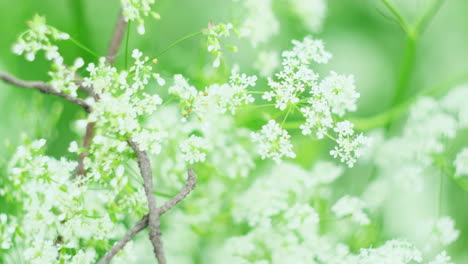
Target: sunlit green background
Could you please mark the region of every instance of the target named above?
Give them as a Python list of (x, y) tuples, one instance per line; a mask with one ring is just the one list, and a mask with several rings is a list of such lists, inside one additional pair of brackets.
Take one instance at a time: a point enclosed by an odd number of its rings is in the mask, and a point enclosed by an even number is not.
[[(380, 1), (360, 0), (330, 0), (323, 33), (313, 35), (324, 40), (327, 47), (334, 55), (330, 64), (320, 67), (319, 72), (335, 71), (354, 74), (361, 97), (355, 117), (368, 117), (385, 111), (390, 107), (405, 47), (405, 35)], [(48, 23), (68, 33), (75, 39), (96, 53), (104, 56), (119, 12), (119, 0), (0, 0), (0, 70), (9, 72), (24, 79), (35, 80), (47, 80), (48, 63), (40, 55), (33, 64), (11, 53), (11, 47), (19, 33), (26, 29), (26, 22), (37, 13), (47, 18)], [(43, 95), (37, 92), (0, 83), (0, 161), (3, 169), (13, 148), (21, 143), (22, 137), (48, 138), (50, 155), (67, 155), (66, 150), (70, 141), (78, 139), (72, 128), (72, 121), (85, 116), (80, 108), (52, 96)], [(468, 70), (468, 0), (447, 0), (421, 37), (416, 50), (416, 59), (405, 99), (423, 90), (430, 88)], [(156, 55), (178, 39), (206, 27), (209, 21), (238, 23), (239, 17), (231, 0), (159, 0), (155, 6), (162, 18), (158, 22), (147, 18), (147, 35), (139, 36), (133, 26), (130, 33), (129, 49), (138, 48), (148, 55)], [(223, 68), (209, 75), (204, 68), (214, 59), (206, 52), (202, 37), (198, 36), (181, 43), (160, 57), (156, 69), (166, 78), (180, 72), (192, 80), (194, 84), (205, 83), (207, 78), (214, 80), (222, 79), (227, 76)], [(459, 263), (468, 263), (468, 193), (449, 181), (444, 188), (443, 214), (454, 216), (462, 237), (448, 250)], [(285, 0), (275, 0), (274, 10), (280, 19), (280, 34), (259, 49), (272, 48), (279, 51), (290, 48), (290, 39), (301, 39), (309, 33), (289, 9)], [(308, 169), (318, 157), (327, 157), (328, 143), (320, 143), (301, 136), (295, 138), (297, 162)], [(237, 43), (240, 51), (235, 54), (228, 54), (226, 61), (227, 65), (238, 63), (244, 72), (255, 73), (252, 64), (256, 51), (246, 41)], [(364, 166), (359, 166), (342, 178), (337, 186), (351, 193), (360, 191), (371, 168)], [(410, 21), (417, 17), (429, 1), (421, 0), (400, 0), (395, 1)], [(60, 44), (65, 61), (70, 63), (79, 55), (88, 62), (97, 61), (94, 57), (69, 41)], [(256, 129), (264, 123), (264, 115), (245, 111), (238, 119), (239, 124)], [(117, 60), (117, 66), (123, 66), (123, 48)], [(0, 211), (10, 211), (15, 209), (3, 206), (0, 197)], [(404, 225), (405, 217), (403, 212), (399, 218)], [(261, 81), (259, 86), (264, 86), (265, 81)]]

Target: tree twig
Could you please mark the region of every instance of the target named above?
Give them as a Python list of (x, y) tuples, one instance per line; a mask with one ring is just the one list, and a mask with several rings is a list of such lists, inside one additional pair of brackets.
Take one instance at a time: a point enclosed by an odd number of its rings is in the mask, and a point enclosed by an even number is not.
[[(125, 33), (127, 23), (124, 18), (120, 11), (118, 20), (115, 27), (113, 36), (108, 49), (106, 59), (109, 64), (113, 64), (115, 61), (116, 55), (121, 45), (124, 33)], [(94, 136), (95, 122), (88, 122), (86, 128), (86, 130), (83, 142), (83, 148), (87, 150), (90, 146)], [(85, 151), (80, 154), (78, 159), (77, 175), (86, 175), (86, 170), (84, 164), (84, 159), (89, 155), (89, 151)], [(94, 97), (95, 101), (99, 101), (99, 95), (95, 93), (93, 89), (82, 86), (80, 82), (80, 87), (90, 95)]]
[(137, 143), (130, 139), (128, 142), (134, 151), (136, 155), (138, 164), (144, 183), (143, 183), (146, 196), (148, 204), (148, 211), (149, 209), (148, 217), (149, 229), (150, 227), (149, 236), (150, 240), (153, 246), (153, 250), (159, 264), (166, 264), (166, 259), (164, 253), (161, 235), (160, 226), (160, 222), (158, 210), (154, 193), (153, 178), (151, 164), (148, 156), (146, 151), (142, 151), (139, 147)]
[(118, 52), (122, 42), (122, 40), (126, 30), (127, 23), (124, 18), (124, 17), (120, 11), (119, 16), (110, 45), (106, 56), (106, 60), (112, 65), (115, 61), (117, 53)]
[(41, 92), (47, 94), (51, 94), (62, 98), (72, 103), (76, 104), (80, 106), (87, 112), (91, 112), (91, 106), (83, 99), (73, 96), (69, 94), (58, 91), (51, 86), (47, 83), (40, 81), (28, 81), (19, 79), (9, 74), (0, 71), (0, 79), (7, 83), (20, 87), (27, 88), (32, 88), (37, 89)]
[[(115, 255), (124, 248), (129, 241), (140, 232), (148, 226), (149, 214), (147, 214), (139, 220), (126, 234), (121, 240), (114, 244), (114, 245), (98, 263), (99, 264), (108, 264)], [(167, 201), (164, 205), (158, 208), (158, 212), (159, 216), (160, 216), (175, 206), (181, 201), (195, 188), (196, 184), (196, 176), (194, 173), (192, 168), (189, 168), (188, 173), (188, 177), (186, 183), (182, 189), (180, 190), (178, 194), (174, 196), (171, 200)]]

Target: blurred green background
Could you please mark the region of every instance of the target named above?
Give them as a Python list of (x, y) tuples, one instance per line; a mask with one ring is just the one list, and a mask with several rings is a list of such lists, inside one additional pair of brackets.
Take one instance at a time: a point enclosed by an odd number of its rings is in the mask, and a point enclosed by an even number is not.
[[(405, 35), (386, 8), (379, 1), (359, 0), (329, 0), (327, 15), (322, 33), (312, 35), (325, 40), (327, 49), (334, 54), (331, 63), (320, 67), (319, 72), (336, 71), (355, 75), (358, 90), (361, 94), (358, 110), (353, 116), (369, 117), (382, 112), (391, 107), (405, 46)], [(0, 71), (9, 72), (23, 79), (34, 80), (48, 80), (49, 63), (41, 56), (33, 63), (11, 53), (11, 47), (19, 34), (27, 28), (26, 23), (36, 13), (46, 17), (49, 24), (69, 33), (73, 38), (104, 57), (119, 11), (119, 0), (0, 0)], [(72, 128), (74, 120), (86, 117), (80, 108), (54, 97), (0, 83), (0, 163), (3, 167), (9, 158), (12, 148), (20, 144), (23, 135), (33, 138), (47, 138), (49, 142), (48, 150), (53, 156), (67, 155), (66, 150), (70, 141), (79, 139)], [(405, 99), (468, 70), (468, 0), (446, 0), (419, 40), (416, 50), (416, 58)], [(161, 14), (161, 20), (146, 19), (147, 34), (139, 36), (133, 26), (130, 33), (129, 49), (138, 48), (151, 57), (157, 54), (178, 39), (206, 27), (209, 21), (217, 22), (239, 21), (234, 2), (227, 0), (176, 0), (158, 0), (154, 9)], [(181, 43), (160, 57), (156, 69), (163, 77), (168, 78), (177, 73), (185, 74), (195, 84), (204, 83), (206, 79), (225, 79), (227, 75), (221, 71), (208, 75), (205, 68), (213, 59), (206, 51), (202, 37), (198, 36)], [(467, 193), (456, 186), (448, 185), (447, 191), (446, 214), (453, 215), (462, 234), (453, 250), (456, 261), (468, 261), (468, 232)], [(275, 0), (274, 9), (280, 20), (280, 33), (267, 44), (258, 49), (274, 49), (278, 51), (290, 48), (290, 39), (301, 39), (310, 33), (288, 8), (285, 0)], [(327, 156), (327, 143), (319, 143), (303, 137), (296, 140), (297, 162), (308, 168), (317, 157)], [(226, 62), (229, 66), (238, 62), (243, 72), (254, 74), (253, 59), (258, 51), (245, 42), (238, 42), (239, 52), (227, 55)], [(428, 0), (399, 0), (394, 2), (411, 22), (422, 12)], [(66, 63), (70, 63), (79, 55), (89, 62), (98, 60), (71, 42), (65, 41), (59, 44)], [(256, 129), (261, 126), (260, 117), (249, 113), (240, 116), (238, 122)], [(123, 66), (123, 56), (118, 56), (117, 66)], [(367, 168), (358, 169), (353, 174), (366, 173)], [(349, 187), (348, 183), (343, 182), (343, 186)]]

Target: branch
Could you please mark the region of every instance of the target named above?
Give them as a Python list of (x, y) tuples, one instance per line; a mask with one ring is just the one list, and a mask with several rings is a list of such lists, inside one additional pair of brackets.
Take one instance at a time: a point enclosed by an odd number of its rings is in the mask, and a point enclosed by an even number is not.
[[(118, 20), (116, 24), (113, 36), (110, 44), (108, 50), (106, 58), (109, 64), (113, 64), (115, 61), (116, 55), (121, 45), (123, 37), (126, 27), (127, 23), (124, 18), (120, 11)], [(88, 149), (91, 143), (94, 136), (95, 122), (89, 122), (86, 127), (86, 131), (83, 142), (83, 148)], [(77, 175), (86, 175), (86, 170), (84, 166), (84, 160), (89, 154), (88, 150), (80, 154), (78, 159)], [(86, 92), (94, 97), (95, 101), (99, 101), (99, 95), (95, 93), (93, 89), (86, 87), (82, 86), (80, 81), (80, 87)]]
[(106, 60), (111, 64), (115, 63), (116, 55), (119, 49), (126, 29), (127, 23), (124, 18), (124, 17), (120, 11), (119, 17), (117, 23), (115, 27), (114, 33), (107, 53)]
[(160, 221), (159, 216), (158, 209), (156, 205), (156, 200), (154, 194), (153, 178), (151, 164), (148, 155), (145, 151), (140, 150), (137, 143), (130, 139), (128, 142), (134, 151), (136, 155), (138, 164), (142, 177), (144, 181), (144, 188), (148, 204), (149, 213), (148, 219), (150, 230), (149, 234), (150, 240), (153, 246), (154, 253), (157, 259), (159, 264), (166, 264), (166, 259), (164, 254), (160, 228)]
[(17, 86), (25, 88), (33, 88), (37, 89), (41, 92), (47, 94), (51, 94), (62, 98), (72, 103), (76, 104), (80, 106), (87, 112), (91, 112), (91, 106), (84, 100), (80, 98), (71, 96), (72, 95), (55, 90), (52, 86), (47, 83), (40, 81), (28, 81), (19, 79), (13, 76), (6, 73), (0, 72), (0, 79), (7, 83)]
[[(99, 264), (108, 264), (111, 260), (119, 251), (123, 249), (128, 242), (141, 231), (148, 226), (149, 214), (147, 214), (134, 225), (121, 240), (114, 244), (114, 245), (98, 263)], [(196, 182), (196, 176), (194, 173), (192, 168), (189, 168), (188, 173), (188, 177), (185, 186), (180, 190), (178, 194), (168, 201), (162, 206), (158, 208), (158, 212), (159, 216), (160, 216), (175, 206), (181, 201), (195, 188)]]

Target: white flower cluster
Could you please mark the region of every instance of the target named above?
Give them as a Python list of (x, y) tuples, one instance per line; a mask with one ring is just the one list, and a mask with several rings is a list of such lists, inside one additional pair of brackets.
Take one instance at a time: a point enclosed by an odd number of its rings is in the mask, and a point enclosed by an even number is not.
[(5, 250), (11, 249), (10, 248), (12, 244), (12, 240), (16, 232), (17, 227), (16, 226), (16, 221), (13, 217), (3, 213), (0, 213), (0, 250), (4, 249)]
[(206, 157), (206, 153), (204, 151), (207, 145), (207, 143), (205, 139), (204, 138), (193, 135), (192, 136), (180, 144), (180, 148), (183, 154), (183, 158), (189, 163), (192, 164), (197, 162), (201, 162), (205, 161)]
[(72, 66), (67, 67), (67, 66), (63, 64), (63, 59), (58, 59), (54, 60), (54, 64), (52, 65), (53, 71), (48, 72), (51, 78), (50, 84), (53, 88), (59, 91), (70, 94), (72, 96), (77, 97), (77, 91), (79, 87), (76, 82), (76, 71), (84, 65), (84, 62), (82, 58), (77, 58)]
[[(207, 28), (203, 30), (203, 34), (207, 36), (207, 43), (208, 47), (207, 48), (208, 52), (209, 52), (215, 56), (215, 59), (212, 64), (213, 68), (218, 68), (220, 65), (222, 56), (221, 47), (221, 38), (230, 37), (230, 31), (234, 28), (232, 24), (228, 23), (226, 24), (222, 23), (218, 24), (214, 24), (210, 22)], [(236, 52), (237, 48), (233, 46), (227, 46), (231, 50)]]
[(22, 33), (19, 37), (16, 44), (14, 44), (13, 49), (13, 53), (20, 55), (25, 54), (26, 59), (29, 61), (34, 61), (37, 51), (44, 50), (46, 53), (46, 58), (49, 60), (62, 59), (58, 51), (58, 47), (52, 44), (51, 40), (66, 40), (70, 38), (68, 34), (60, 31), (55, 28), (50, 26), (46, 24), (46, 19), (38, 15), (35, 15), (32, 21), (28, 22), (30, 29)]
[(138, 23), (137, 32), (141, 35), (145, 34), (145, 30), (143, 16), (147, 16), (150, 15), (157, 19), (161, 18), (158, 13), (151, 11), (151, 7), (155, 2), (155, 0), (121, 0), (122, 13), (126, 21), (135, 21)]
[[(278, 164), (269, 172), (255, 181), (253, 185), (236, 199), (233, 211), (234, 221), (239, 222), (245, 221), (251, 226), (270, 227), (278, 215), (287, 215), (292, 217), (286, 217), (288, 223), (294, 226), (301, 218), (298, 209), (309, 205), (304, 205), (302, 201), (309, 201), (314, 194), (314, 188), (318, 188), (330, 183), (341, 175), (343, 168), (328, 162), (317, 162), (311, 173), (295, 165), (286, 163)], [(297, 204), (291, 203), (291, 199), (287, 198), (292, 194), (295, 194)], [(318, 216), (311, 211), (310, 215), (314, 220), (310, 222), (317, 222)], [(304, 209), (304, 213), (310, 211), (309, 209)]]
[(464, 148), (457, 154), (456, 158), (453, 163), (454, 166), (456, 170), (455, 174), (455, 178), (456, 177), (464, 176), (464, 175), (468, 176), (468, 148)]
[(162, 104), (162, 100), (158, 94), (151, 95), (141, 91), (147, 86), (151, 78), (155, 79), (161, 84), (165, 83), (159, 76), (151, 72), (152, 67), (147, 64), (149, 57), (142, 57), (142, 53), (138, 50), (134, 50), (132, 56), (135, 60), (135, 64), (127, 71), (118, 72), (114, 67), (107, 65), (104, 58), (101, 58), (98, 67), (91, 63), (87, 67), (90, 76), (84, 79), (83, 85), (87, 87), (93, 87), (94, 91), (99, 95), (99, 101), (93, 105), (93, 112), (89, 115), (88, 120), (92, 123), (98, 121), (100, 127), (115, 135), (125, 141), (130, 135), (137, 142), (142, 150), (147, 150), (154, 153), (159, 153), (161, 149), (160, 142), (167, 135), (155, 128), (144, 128), (140, 125), (139, 118), (145, 115), (152, 115), (156, 110), (158, 105)]
[(263, 126), (261, 131), (256, 133), (252, 132), (251, 136), (253, 142), (258, 143), (257, 147), (259, 153), (263, 159), (268, 158), (272, 158), (276, 162), (280, 162), (283, 156), (293, 158), (296, 156), (293, 150), (293, 147), (290, 141), (290, 136), (287, 131), (281, 128), (280, 125), (273, 120), (270, 120), (267, 124)]
[(326, 0), (290, 0), (291, 4), (291, 7), (295, 13), (299, 16), (305, 25), (307, 29), (313, 32), (321, 32), (323, 24), (327, 10)]
[[(409, 117), (403, 129), (403, 133), (399, 136), (395, 136), (384, 141), (376, 149), (376, 163), (382, 171), (383, 174), (391, 176), (396, 184), (410, 190), (419, 192), (423, 190), (424, 186), (424, 178), (428, 175), (434, 174), (435, 156), (444, 152), (446, 143), (450, 139), (455, 137), (460, 126), (458, 120), (454, 117), (452, 113), (446, 111), (447, 107), (443, 101), (450, 101), (448, 96), (441, 102), (429, 97), (424, 97), (416, 101), (410, 110)], [(398, 164), (397, 168), (394, 164)]]
[(174, 75), (174, 84), (169, 89), (169, 93), (175, 95), (179, 98), (183, 116), (186, 118), (192, 113), (194, 113), (202, 120), (206, 114), (212, 111), (219, 113), (231, 112), (231, 114), (235, 114), (238, 107), (242, 105), (252, 103), (254, 99), (247, 89), (255, 86), (257, 78), (256, 76), (248, 76), (245, 74), (240, 74), (233, 70), (228, 83), (222, 84), (214, 84), (205, 88), (205, 91), (198, 91), (195, 87), (190, 85), (186, 79), (181, 75)]
[(17, 43), (13, 47), (13, 52), (19, 55), (26, 54), (26, 59), (30, 61), (34, 60), (37, 52), (41, 50), (45, 51), (46, 59), (53, 61), (52, 67), (52, 71), (49, 71), (49, 76), (51, 77), (50, 84), (55, 90), (69, 94), (76, 97), (79, 86), (75, 83), (76, 79), (76, 71), (84, 65), (84, 62), (82, 58), (77, 58), (72, 66), (66, 66), (57, 46), (52, 43), (52, 40), (65, 40), (71, 37), (66, 33), (61, 32), (55, 28), (46, 24), (45, 18), (38, 15), (35, 15), (32, 21), (28, 22), (30, 28), (19, 36)]
[[(9, 248), (8, 244), (23, 245), (25, 261), (29, 263), (60, 263), (59, 259), (65, 259), (69, 263), (95, 263), (97, 256), (92, 245), (85, 241), (106, 241), (113, 236), (114, 224), (103, 210), (98, 212), (87, 206), (95, 206), (99, 203), (95, 198), (91, 204), (86, 197), (90, 194), (86, 184), (86, 179), (72, 178), (76, 167), (76, 162), (71, 162), (64, 159), (58, 160), (44, 155), (45, 140), (37, 140), (25, 146), (19, 147), (9, 164), (10, 179), (15, 190), (12, 194), (15, 199), (22, 204), (21, 208), (22, 213), (18, 220), (15, 233), (20, 235), (13, 235), (10, 229), (5, 231), (11, 235), (10, 241), (3, 241), (2, 246)], [(5, 220), (4, 215), (0, 215), (0, 228)]]
[(446, 251), (444, 251), (442, 252), (436, 256), (434, 260), (431, 261), (427, 264), (455, 264), (451, 261), (451, 257), (447, 255)]
[(455, 223), (453, 219), (450, 217), (447, 216), (439, 218), (435, 223), (434, 230), (434, 236), (435, 234), (437, 240), (443, 245), (448, 245), (454, 242), (458, 238), (460, 233), (459, 231), (455, 229)]
[(464, 99), (468, 97), (468, 84), (464, 84), (454, 88), (442, 99), (441, 103), (446, 110), (456, 116), (458, 123), (460, 128), (468, 128), (468, 105)]
[(336, 141), (338, 145), (334, 149), (329, 152), (335, 158), (339, 158), (341, 162), (345, 163), (351, 168), (357, 160), (362, 154), (369, 146), (371, 142), (370, 142), (369, 138), (365, 137), (362, 133), (354, 137), (353, 138), (354, 133), (353, 129), (354, 125), (348, 121), (337, 122), (334, 130), (338, 135)]
[[(294, 46), (292, 50), (283, 52), (283, 70), (275, 75), (277, 80), (269, 78), (269, 85), (272, 90), (264, 93), (262, 98), (268, 101), (275, 99), (275, 107), (283, 111), (289, 107), (294, 108), (305, 103), (300, 109), (306, 120), (300, 127), (304, 135), (314, 134), (320, 139), (326, 136), (333, 138), (328, 134), (331, 129), (338, 133), (338, 138), (334, 140), (339, 144), (329, 153), (351, 167), (352, 167), (369, 143), (369, 139), (361, 134), (354, 135), (353, 125), (349, 121), (335, 122), (334, 115), (342, 118), (347, 111), (356, 111), (356, 101), (360, 94), (356, 92), (353, 76), (340, 75), (334, 72), (318, 83), (319, 76), (309, 67), (312, 62), (325, 63), (331, 58), (331, 54), (325, 50), (322, 40), (315, 40), (308, 36), (302, 41), (293, 41)], [(303, 98), (306, 90), (311, 95)]]
[(380, 247), (376, 248), (366, 249), (362, 249), (359, 255), (355, 258), (354, 262), (350, 262), (348, 263), (365, 264), (373, 264), (377, 263), (384, 264), (409, 264), (415, 262), (420, 263), (422, 260), (422, 255), (420, 251), (411, 244), (405, 241), (399, 240), (390, 240)]
[(255, 48), (259, 44), (267, 42), (271, 37), (279, 33), (279, 23), (273, 12), (272, 7), (272, 0), (241, 0), (245, 8), (246, 15), (241, 27), (240, 26), (241, 35), (249, 37), (252, 44)]
[(283, 67), (282, 71), (276, 74), (277, 82), (269, 77), (269, 85), (273, 91), (264, 92), (263, 99), (270, 101), (272, 101), (274, 97), (276, 101), (276, 108), (284, 111), (289, 104), (297, 104), (300, 100), (299, 96), (307, 89), (310, 89), (317, 84), (318, 75), (308, 67), (314, 61), (320, 63), (327, 63), (331, 56), (329, 52), (325, 51), (323, 43), (321, 40), (315, 40), (310, 37), (306, 37), (302, 42), (294, 40), (292, 42), (294, 45), (293, 49), (289, 51), (284, 51), (282, 55), (283, 59), (282, 63)]
[(370, 220), (366, 213), (363, 211), (366, 207), (365, 203), (361, 199), (352, 196), (346, 195), (338, 200), (332, 207), (332, 211), (335, 213), (336, 217), (341, 218), (346, 216), (350, 216), (353, 221), (361, 225), (368, 225), (370, 222)]

